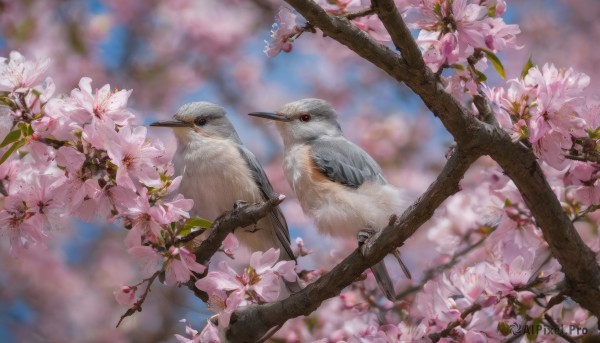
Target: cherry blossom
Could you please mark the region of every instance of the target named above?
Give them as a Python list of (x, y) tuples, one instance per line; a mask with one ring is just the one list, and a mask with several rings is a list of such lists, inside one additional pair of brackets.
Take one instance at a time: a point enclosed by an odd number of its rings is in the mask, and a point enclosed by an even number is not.
[(205, 271), (206, 267), (200, 264), (195, 261), (195, 256), (184, 247), (178, 248), (171, 247), (169, 251), (170, 257), (166, 263), (165, 280), (166, 285), (172, 285), (177, 282), (180, 283), (187, 282), (192, 275), (192, 272), (201, 274)]
[(280, 51), (289, 52), (292, 50), (292, 43), (294, 36), (301, 32), (298, 22), (297, 15), (294, 11), (286, 7), (281, 7), (275, 18), (276, 21), (273, 25), (271, 31), (271, 41), (269, 42), (265, 41), (266, 45), (264, 52), (268, 57), (275, 57)]
[(17, 91), (21, 92), (25, 89), (35, 86), (46, 71), (50, 63), (50, 59), (41, 59), (34, 61), (26, 60), (22, 54), (16, 51), (11, 51), (8, 59), (4, 57), (0, 57), (0, 89), (4, 90)]
[(128, 286), (122, 286), (120, 287), (114, 291), (115, 298), (116, 300), (120, 305), (129, 306), (133, 305), (133, 304), (135, 300), (135, 293), (136, 289)]
[[(201, 87), (235, 110), (278, 108), (283, 99), (296, 94), (265, 75), (265, 71), (281, 69), (287, 55), (275, 61), (248, 55), (248, 50), (263, 48), (249, 34), (267, 29), (271, 3), (237, 3), (212, 0), (200, 3), (184, 1), (138, 5), (108, 0), (105, 10), (88, 14), (75, 4), (65, 15), (70, 26), (60, 25), (53, 1), (9, 4), (1, 22), (5, 49), (17, 48), (25, 54), (53, 57), (51, 65), (44, 59), (27, 60), (16, 51), (0, 62), (0, 87), (2, 91), (2, 138), (22, 124), (22, 145), (0, 167), (0, 236), (8, 241), (0, 254), (6, 261), (0, 279), (12, 280), (4, 287), (7, 295), (17, 294), (36, 314), (36, 326), (18, 323), (18, 340), (29, 341), (26, 331), (52, 341), (114, 341), (153, 328), (140, 319), (117, 331), (100, 326), (98, 318), (118, 318), (105, 294), (130, 307), (137, 291), (122, 280), (164, 276), (169, 286), (189, 280), (195, 269), (205, 271), (189, 250), (173, 241), (193, 204), (176, 193), (179, 182), (170, 163), (173, 143), (149, 140), (144, 130), (135, 126), (133, 114), (168, 115), (183, 96)], [(510, 339), (497, 330), (504, 324), (544, 322), (547, 315), (561, 327), (572, 325), (597, 331), (597, 319), (570, 299), (547, 306), (565, 280), (517, 188), (490, 159), (483, 158), (473, 166), (460, 185), (461, 191), (444, 203), (432, 220), (403, 246), (403, 255), (415, 268), (415, 281), (392, 276), (400, 293), (414, 286), (419, 289), (405, 295), (393, 306), (383, 300), (369, 272), (309, 316), (288, 321), (274, 339), (293, 341), (427, 341), (456, 324), (441, 341), (494, 341)], [(579, 71), (594, 73), (595, 55), (581, 52), (594, 38), (594, 26), (586, 26), (586, 34), (560, 33), (573, 27), (542, 16), (548, 10), (540, 7), (518, 26), (505, 23), (506, 1), (410, 1), (395, 1), (421, 47), (426, 64), (439, 75), (440, 85), (476, 114), (470, 100), (483, 89), (499, 124), (516, 143), (534, 151), (547, 179), (584, 240), (597, 251), (598, 162), (598, 106), (590, 96), (594, 80)], [(302, 66), (303, 55), (311, 56), (310, 68), (302, 69), (303, 90), (331, 100), (339, 110), (343, 129), (376, 158), (390, 181), (418, 196), (434, 178), (440, 164), (435, 146), (452, 142), (427, 120), (418, 126), (424, 116), (395, 112), (399, 101), (376, 68), (363, 67), (350, 52), (320, 35), (303, 36), (302, 53), (292, 57), (295, 66)], [(219, 341), (233, 313), (238, 307), (280, 299), (281, 278), (294, 280), (293, 265), (278, 265), (274, 252), (266, 252), (244, 261), (233, 234), (223, 243), (223, 251), (245, 270), (211, 265), (205, 286), (212, 290), (209, 306), (218, 314), (218, 327), (211, 319), (196, 331), (188, 324), (182, 342)], [(356, 248), (355, 242), (335, 242), (335, 251), (314, 236), (311, 219), (302, 216), (292, 196), (284, 208), (295, 242), (304, 281), (312, 282), (333, 267), (349, 251)], [(492, 54), (517, 48), (516, 35), (522, 30), (531, 40), (522, 39), (537, 61), (553, 60), (558, 64), (531, 66), (520, 79), (486, 81)], [(71, 243), (73, 220), (94, 220), (127, 229), (127, 242), (114, 242), (115, 229), (93, 228), (100, 237), (86, 253), (87, 264), (64, 264), (75, 255), (60, 248)], [(267, 55), (288, 51), (308, 26), (290, 9), (279, 11)], [(265, 149), (253, 131), (240, 133), (244, 141), (262, 160), (275, 189), (290, 192), (282, 176), (277, 149)], [(132, 39), (130, 55), (97, 57), (115, 22), (123, 27)], [(353, 19), (353, 24), (392, 49), (388, 35), (375, 14)], [(329, 14), (341, 16), (369, 8), (369, 1), (318, 1)], [(148, 302), (139, 317), (149, 315), (153, 321), (180, 315)], [(525, 57), (499, 53), (508, 75), (518, 75)], [(565, 59), (547, 57), (539, 46), (558, 41)], [(117, 253), (125, 246), (140, 266), (141, 276)], [(593, 15), (592, 7), (571, 1), (564, 10), (579, 8), (579, 19)], [(286, 86), (295, 87), (296, 69), (287, 65)], [(557, 340), (555, 335), (539, 335), (538, 340)], [(132, 20), (137, 17), (149, 19), (155, 26)]]

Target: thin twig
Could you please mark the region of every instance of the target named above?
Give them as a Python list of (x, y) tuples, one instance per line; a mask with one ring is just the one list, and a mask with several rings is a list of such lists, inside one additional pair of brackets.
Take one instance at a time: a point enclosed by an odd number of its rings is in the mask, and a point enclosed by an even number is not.
[(136, 312), (141, 312), (143, 307), (141, 307), (150, 291), (150, 287), (154, 281), (160, 273), (160, 271), (156, 271), (150, 278), (144, 280), (137, 285), (140, 285), (145, 282), (147, 283), (145, 290), (141, 297), (134, 303), (132, 307), (127, 310), (120, 318), (116, 326), (117, 328), (123, 320), (127, 317), (132, 315)]
[(354, 12), (350, 12), (344, 15), (345, 19), (351, 20), (371, 15), (375, 14), (375, 10), (371, 7), (367, 8), (365, 8)]

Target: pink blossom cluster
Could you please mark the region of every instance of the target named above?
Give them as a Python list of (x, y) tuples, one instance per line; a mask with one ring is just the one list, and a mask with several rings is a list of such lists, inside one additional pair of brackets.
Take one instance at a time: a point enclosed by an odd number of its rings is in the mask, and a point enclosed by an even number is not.
[[(432, 71), (437, 72), (445, 68), (455, 68), (455, 75), (448, 80), (449, 88), (466, 88), (474, 93), (476, 89), (476, 83), (484, 80), (485, 76), (482, 72), (487, 66), (487, 57), (493, 59), (494, 66), (504, 75), (503, 68), (495, 53), (508, 49), (520, 48), (516, 43), (516, 36), (520, 31), (518, 25), (507, 25), (502, 18), (506, 10), (506, 4), (504, 0), (492, 2), (463, 0), (408, 0), (404, 1), (396, 1), (396, 6), (411, 28), (419, 30), (417, 42), (422, 52), (425, 63)], [(276, 18), (277, 22), (272, 28), (272, 41), (267, 43), (266, 54), (271, 58), (282, 50), (287, 52), (291, 51), (291, 43), (299, 34), (301, 29), (296, 24), (297, 14), (286, 8), (281, 8)], [(370, 9), (372, 3), (368, 0), (342, 0), (330, 1), (320, 0), (319, 5), (330, 14), (345, 16)], [(376, 15), (371, 12), (352, 19), (353, 23), (380, 42), (389, 42), (391, 38), (385, 27)], [(416, 15), (407, 15), (416, 11)]]
[[(243, 273), (239, 274), (224, 261), (220, 261), (216, 271), (211, 271), (204, 277), (195, 282), (196, 287), (209, 295), (209, 308), (218, 313), (218, 328), (225, 329), (229, 324), (231, 314), (239, 307), (254, 303), (260, 304), (277, 300), (281, 289), (280, 278), (293, 283), (297, 278), (294, 261), (278, 261), (280, 253), (278, 249), (272, 248), (263, 253), (259, 251), (252, 253), (248, 267), (244, 269)], [(210, 323), (205, 330), (210, 329)]]
[[(68, 224), (73, 217), (88, 221), (97, 218), (106, 222), (121, 220), (129, 230), (125, 243), (132, 255), (140, 260), (148, 274), (164, 271), (167, 284), (188, 281), (193, 272), (200, 273), (205, 269), (185, 247), (173, 245), (174, 240), (182, 234), (193, 201), (171, 193), (178, 187), (180, 178), (173, 178), (173, 168), (160, 142), (146, 140), (146, 128), (132, 125), (133, 113), (126, 107), (131, 90), (112, 90), (108, 84), (94, 91), (91, 79), (84, 77), (69, 95), (53, 97), (54, 88), (52, 80), (47, 77), (43, 84), (38, 83), (48, 65), (47, 61), (28, 62), (19, 52), (12, 52), (9, 58), (0, 60), (0, 74), (6, 91), (0, 95), (2, 103), (6, 105), (6, 120), (12, 124), (2, 144), (4, 148), (0, 173), (3, 206), (0, 210), (0, 230), (9, 237), (11, 253), (18, 254), (22, 249), (39, 244), (43, 246), (52, 232)], [(117, 299), (123, 303), (132, 303), (134, 288), (122, 287), (117, 293)]]
[(268, 57), (273, 57), (282, 51), (288, 53), (292, 50), (292, 42), (301, 32), (301, 28), (298, 23), (299, 19), (296, 13), (292, 10), (286, 7), (281, 7), (275, 17), (276, 22), (272, 25), (271, 34), (271, 41), (269, 42), (265, 41), (266, 45), (264, 52)]
[[(405, 295), (394, 304), (383, 300), (371, 275), (345, 290), (341, 295), (326, 302), (309, 319), (297, 318), (289, 321), (277, 335), (286, 341), (301, 342), (318, 338), (325, 342), (426, 342), (438, 336), (442, 342), (464, 341), (489, 342), (504, 340), (514, 335), (510, 329), (511, 325), (534, 325), (538, 323), (548, 326), (554, 325), (564, 330), (571, 326), (593, 331), (598, 320), (580, 307), (567, 301), (553, 304), (558, 293), (557, 287), (564, 279), (559, 263), (553, 259), (540, 231), (529, 214), (515, 186), (504, 174), (489, 167), (478, 172), (477, 190), (470, 188), (449, 199), (443, 208), (444, 213), (435, 219), (426, 234), (440, 254), (428, 265), (433, 269), (445, 265), (464, 248), (470, 246), (478, 247), (466, 255), (448, 270), (429, 279), (419, 291)], [(553, 340), (557, 337), (547, 331), (536, 336), (538, 340)], [(320, 324), (315, 326), (306, 326), (306, 320)], [(407, 288), (401, 287), (398, 292), (402, 292)]]
[[(291, 52), (293, 42), (305, 29), (299, 22), (298, 14), (294, 11), (286, 7), (281, 7), (275, 17), (276, 22), (273, 24), (271, 34), (271, 41), (266, 42), (265, 54), (269, 57), (275, 57), (280, 51)], [(338, 0), (332, 1), (324, 0), (320, 0), (316, 2), (329, 13), (337, 15), (345, 15), (362, 10), (368, 9), (370, 5), (370, 0)], [(353, 20), (354, 24), (377, 40), (383, 42), (387, 42), (391, 40), (390, 36), (381, 22), (376, 15), (371, 14), (366, 16), (359, 16)]]
[(499, 125), (507, 130), (515, 142), (522, 142), (532, 148), (538, 158), (549, 166), (561, 172), (562, 178), (558, 184), (564, 192), (568, 192), (569, 201), (588, 206), (600, 204), (600, 194), (598, 186), (597, 174), (599, 170), (597, 147), (599, 136), (600, 123), (598, 119), (599, 106), (597, 101), (582, 95), (591, 80), (588, 76), (570, 69), (560, 69), (551, 64), (547, 64), (540, 68), (536, 66), (526, 70), (522, 78), (509, 80), (505, 87), (484, 89), (487, 95), (497, 107), (496, 115)]
[[(371, 6), (371, 0), (336, 0), (332, 1), (324, 0), (320, 0), (316, 2), (329, 13), (337, 15), (346, 15), (367, 9)], [(390, 36), (383, 24), (375, 14), (371, 14), (364, 16), (360, 16), (352, 20), (357, 27), (371, 35), (375, 39), (381, 42), (387, 42), (391, 40)]]
[(435, 72), (442, 68), (467, 63), (469, 57), (482, 58), (477, 53), (483, 49), (495, 52), (517, 47), (515, 40), (517, 35), (520, 31), (517, 25), (507, 25), (501, 17), (506, 12), (506, 4), (505, 0), (490, 2), (486, 2), (462, 0), (414, 0), (410, 2), (423, 18), (411, 24), (412, 27), (420, 29), (417, 41), (423, 53), (423, 57), (427, 65)]

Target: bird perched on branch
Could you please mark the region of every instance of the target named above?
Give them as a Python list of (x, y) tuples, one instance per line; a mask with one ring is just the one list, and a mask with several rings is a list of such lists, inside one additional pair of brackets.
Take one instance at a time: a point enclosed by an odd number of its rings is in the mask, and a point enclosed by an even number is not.
[[(190, 215), (214, 221), (224, 211), (231, 210), (236, 202), (241, 201), (252, 203), (264, 201), (276, 195), (263, 169), (254, 155), (244, 146), (222, 107), (208, 102), (194, 102), (183, 105), (170, 120), (154, 122), (149, 126), (173, 128), (177, 141), (177, 148), (174, 158), (176, 174), (182, 176), (180, 191), (185, 197), (194, 200), (194, 205)], [(235, 230), (235, 234), (239, 241), (252, 251), (265, 251), (274, 247), (280, 249), (280, 260), (295, 260), (290, 244), (289, 232), (286, 221), (279, 207), (275, 208), (255, 225)], [(300, 289), (298, 283), (285, 283), (290, 291), (295, 292)]]
[[(284, 142), (284, 170), (287, 180), (296, 194), (304, 212), (313, 216), (317, 227), (320, 233), (336, 236), (350, 236), (357, 237), (360, 244), (365, 242), (370, 236), (384, 228), (388, 223), (390, 216), (405, 208), (406, 204), (401, 191), (388, 183), (377, 163), (362, 149), (344, 137), (339, 124), (336, 119), (336, 113), (330, 104), (320, 99), (303, 99), (283, 106), (277, 113), (263, 112), (255, 112), (248, 115), (274, 120)], [(371, 267), (379, 286), (388, 299), (395, 300), (394, 287), (383, 260)], [(400, 258), (398, 252), (394, 252), (406, 276), (410, 279), (410, 273)]]

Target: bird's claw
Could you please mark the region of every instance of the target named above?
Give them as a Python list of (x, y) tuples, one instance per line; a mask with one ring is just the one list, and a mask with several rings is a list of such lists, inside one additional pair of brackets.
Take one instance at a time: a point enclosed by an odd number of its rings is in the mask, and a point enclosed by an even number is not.
[(248, 202), (243, 200), (237, 200), (234, 204), (234, 210), (240, 209), (248, 204)]
[(365, 230), (360, 230), (357, 235), (358, 245), (361, 246), (371, 237), (372, 237), (375, 232), (374, 230), (370, 229), (363, 229)]

